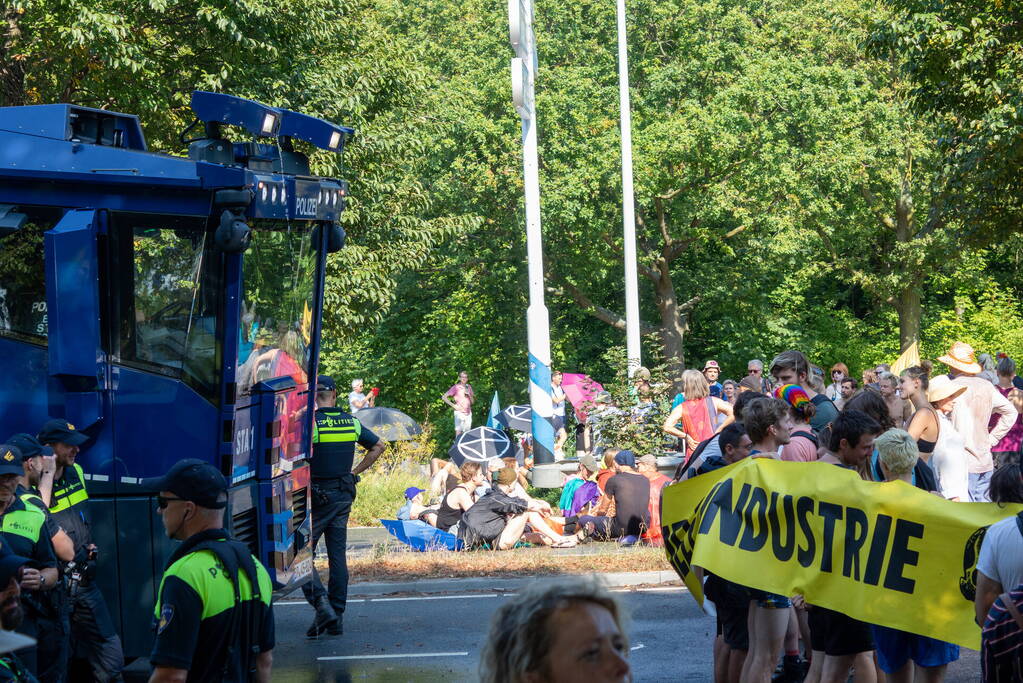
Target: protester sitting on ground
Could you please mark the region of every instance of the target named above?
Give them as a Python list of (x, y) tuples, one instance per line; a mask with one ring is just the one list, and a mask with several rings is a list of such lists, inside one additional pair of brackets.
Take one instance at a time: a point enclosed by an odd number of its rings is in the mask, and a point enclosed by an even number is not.
[(475, 462), (464, 462), (459, 469), (460, 475), (460, 483), (443, 497), (437, 513), (426, 512), (421, 515), (421, 519), (442, 530), (454, 532), (465, 511), (471, 507), (475, 501), (475, 491), (484, 481), (481, 465)]
[(603, 451), (602, 458), (603, 468), (596, 474), (596, 482), (602, 494), (605, 491), (606, 485), (609, 479), (616, 473), (614, 467), (614, 458), (620, 450), (615, 448), (607, 448)]
[[(789, 623), (790, 599), (786, 596), (750, 588), (751, 606), (750, 623), (750, 649), (742, 670), (742, 681), (769, 681), (777, 663)], [(779, 446), (788, 443), (792, 423), (788, 403), (775, 398), (766, 397), (752, 401), (743, 409), (742, 417), (752, 443), (750, 457), (776, 457)]]
[(647, 544), (659, 547), (663, 545), (663, 538), (661, 530), (661, 493), (664, 486), (673, 483), (671, 479), (658, 471), (657, 457), (648, 453), (637, 460), (637, 472), (647, 478), (650, 484), (650, 490), (648, 503), (649, 521), (649, 526), (641, 536), (642, 540)]
[(585, 454), (579, 458), (577, 471), (568, 477), (562, 488), (562, 494), (559, 500), (559, 506), (564, 516), (570, 516), (576, 513), (571, 510), (575, 494), (582, 485), (588, 482), (599, 471), (599, 467), (592, 455)]
[[(970, 500), (974, 502), (988, 502), (988, 483), (994, 467), (990, 448), (1008, 433), (1018, 416), (1016, 409), (1008, 399), (995, 389), (994, 384), (979, 375), (982, 369), (975, 359), (973, 348), (968, 344), (957, 341), (939, 361), (948, 365), (954, 382), (967, 388), (951, 418), (957, 430), (965, 437), (967, 450), (970, 455), (968, 460)], [(993, 428), (988, 429), (994, 415), (998, 416)]]
[[(621, 539), (623, 544), (635, 544), (643, 531), (650, 524), (648, 506), (650, 485), (647, 478), (637, 473), (635, 456), (631, 450), (621, 450), (615, 456), (613, 466), (616, 474), (609, 479), (603, 496), (594, 515), (579, 516), (577, 524), (586, 531), (586, 536), (598, 540), (610, 540)], [(613, 517), (607, 512), (613, 502), (615, 511)]]
[[(838, 612), (821, 607), (808, 605), (802, 596), (794, 596), (793, 603), (800, 609), (809, 609), (809, 622), (813, 649), (810, 669), (806, 680), (824, 683), (846, 683), (850, 668), (856, 667), (858, 681), (875, 681), (872, 651), (874, 647), (872, 633), (869, 625)], [(882, 431), (881, 424), (867, 413), (848, 407), (833, 422), (830, 435), (829, 454), (820, 460), (859, 472), (872, 453), (876, 436)]]
[(969, 501), (969, 484), (968, 465), (970, 458), (966, 445), (965, 436), (958, 431), (950, 418), (960, 396), (966, 392), (966, 388), (956, 384), (945, 375), (941, 375), (930, 381), (927, 393), (928, 400), (936, 413), (939, 426), (937, 440), (929, 463), (935, 475), (937, 488), (941, 495), (949, 500)]
[(578, 540), (573, 536), (563, 536), (551, 527), (544, 519), (541, 506), (534, 500), (529, 501), (510, 495), (517, 484), (517, 472), (512, 468), (503, 468), (496, 473), (495, 486), (465, 511), (458, 527), (458, 535), (467, 548), (475, 548), (487, 544), (497, 550), (512, 549), (522, 537), (528, 524), (546, 545), (558, 548), (574, 547)]
[[(1013, 382), (1016, 377), (1016, 365), (1014, 361), (1006, 356), (998, 360), (997, 369), (998, 381), (994, 387), (1009, 400), (1020, 414), (1007, 434), (996, 444), (992, 448), (992, 455), (996, 468), (1018, 454), (1023, 443), (1023, 392), (1018, 389)], [(997, 424), (997, 419), (993, 416), (989, 424), (989, 429)]]
[(775, 391), (775, 397), (784, 401), (788, 404), (793, 425), (790, 434), (790, 442), (781, 447), (780, 460), (798, 462), (809, 462), (817, 460), (818, 440), (816, 435), (810, 425), (810, 420), (815, 414), (816, 409), (803, 389), (797, 385), (788, 384), (780, 387)]
[(576, 681), (605, 682), (624, 682), (632, 680), (628, 639), (623, 628), (623, 612), (616, 600), (596, 578), (574, 577), (548, 582), (537, 582), (503, 603), (493, 616), (480, 659), (479, 676), (480, 683), (571, 683)]
[(698, 371), (690, 369), (683, 372), (682, 383), (685, 400), (674, 408), (662, 424), (663, 431), (679, 439), (679, 449), (689, 458), (700, 443), (718, 433), (735, 419), (732, 405), (722, 399), (711, 397), (709, 393), (709, 386), (703, 374)]
[(809, 383), (811, 371), (809, 362), (804, 354), (796, 350), (788, 350), (775, 357), (771, 363), (770, 372), (777, 382), (781, 384), (795, 384), (802, 387), (815, 407), (815, 412), (809, 423), (816, 434), (837, 416), (838, 410), (832, 401), (825, 395), (814, 390)]
[[(959, 649), (957, 645), (915, 634), (873, 624), (871, 628), (875, 642), (878, 666), (887, 674), (889, 683), (913, 683), (915, 671), (919, 681), (942, 681), (947, 665), (959, 658)], [(876, 438), (874, 444), (879, 454), (879, 461), (885, 482), (901, 481), (911, 485), (918, 454), (916, 442), (909, 433), (901, 429), (890, 429)]]
[(428, 509), (424, 504), (423, 495), (426, 491), (422, 488), (414, 487), (408, 487), (405, 491), (405, 502), (398, 511), (396, 518), (399, 520), (418, 520), (421, 514)]

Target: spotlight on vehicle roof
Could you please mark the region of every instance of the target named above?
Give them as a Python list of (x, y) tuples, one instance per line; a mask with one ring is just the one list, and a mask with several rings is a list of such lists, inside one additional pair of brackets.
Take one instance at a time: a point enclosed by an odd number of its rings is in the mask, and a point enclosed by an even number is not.
[(311, 116), (288, 110), (280, 109), (280, 113), (282, 118), (278, 132), (280, 136), (303, 140), (321, 149), (341, 153), (343, 149), (344, 142), (355, 133), (354, 129), (337, 125)]
[(15, 211), (16, 206), (4, 204), (0, 204), (0, 235), (7, 233), (15, 232), (21, 229), (27, 220), (26, 214)]
[(258, 102), (231, 95), (202, 91), (193, 91), (191, 98), (191, 107), (196, 116), (204, 122), (217, 122), (241, 127), (254, 136), (276, 137), (281, 123), (281, 112), (275, 108)]

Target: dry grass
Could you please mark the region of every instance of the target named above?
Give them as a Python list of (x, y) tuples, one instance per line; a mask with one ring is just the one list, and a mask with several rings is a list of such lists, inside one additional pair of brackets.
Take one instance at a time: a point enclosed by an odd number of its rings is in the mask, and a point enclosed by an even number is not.
[(571, 551), (542, 548), (526, 548), (499, 552), (483, 550), (458, 552), (444, 551), (429, 552), (395, 551), (392, 546), (379, 546), (369, 555), (348, 559), (351, 581), (379, 581), (477, 577), (513, 577), (569, 574), (652, 571), (671, 570), (662, 548), (621, 548), (608, 543), (605, 548), (589, 554), (575, 554)]

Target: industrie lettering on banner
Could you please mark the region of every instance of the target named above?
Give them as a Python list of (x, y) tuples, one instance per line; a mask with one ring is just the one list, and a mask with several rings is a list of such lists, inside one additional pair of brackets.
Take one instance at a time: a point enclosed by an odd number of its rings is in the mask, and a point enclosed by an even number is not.
[(974, 620), (976, 566), (983, 537), (989, 525), (1023, 511), (1023, 505), (1000, 505), (949, 501), (902, 482), (879, 483), (863, 481), (856, 472), (826, 463), (797, 463), (750, 457), (731, 466), (665, 487), (662, 496), (662, 527), (668, 559), (701, 607), (704, 601), (701, 568), (738, 584), (788, 596), (802, 594), (809, 603), (845, 613), (853, 618), (979, 649), (981, 633)]

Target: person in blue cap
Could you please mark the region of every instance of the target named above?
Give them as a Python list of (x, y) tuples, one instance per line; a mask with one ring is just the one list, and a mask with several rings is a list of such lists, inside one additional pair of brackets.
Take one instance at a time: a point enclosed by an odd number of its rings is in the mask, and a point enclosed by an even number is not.
[(271, 678), (272, 653), (275, 643), (271, 580), (267, 571), (245, 544), (232, 538), (224, 528), (224, 516), (227, 503), (227, 481), (217, 469), (202, 460), (186, 459), (177, 462), (164, 476), (144, 479), (139, 483), (143, 489), (157, 493), (157, 505), (167, 536), (182, 542), (169, 557), (161, 582), (154, 612), (156, 635), (150, 661), (154, 669), (149, 682), (179, 681), (269, 682)]
[[(21, 599), (22, 591), (21, 587), (27, 573), (35, 568), (33, 562), (28, 558), (14, 554), (4, 543), (0, 552), (0, 628), (8, 632), (13, 632), (19, 629), (23, 623), (24, 615)], [(0, 658), (0, 683), (14, 682), (19, 683), (38, 683), (38, 680), (17, 655), (8, 650)], [(24, 645), (13, 645), (20, 651), (31, 642), (26, 639)]]
[(426, 492), (424, 489), (413, 486), (405, 489), (405, 502), (396, 515), (397, 519), (406, 521), (413, 520), (417, 520), (419, 516), (427, 507), (423, 504), (422, 494)]
[(76, 461), (80, 449), (90, 439), (67, 420), (50, 418), (42, 427), (37, 436), (39, 443), (53, 449), (55, 458), (52, 479), (44, 472), (40, 482), (40, 495), (59, 525), (67, 532), (74, 544), (74, 558), (66, 569), (72, 576), (69, 604), (72, 648), (71, 660), (85, 659), (88, 663), (93, 680), (103, 683), (118, 679), (124, 664), (123, 647), (101, 591), (93, 579), (98, 548), (93, 542), (86, 509), (88, 498), (83, 469)]
[[(330, 376), (320, 375), (317, 380), (315, 417), (310, 465), (312, 484), (312, 548), (316, 547), (321, 536), (325, 536), (325, 543), (328, 557), (329, 585), (325, 591), (318, 573), (314, 570), (311, 581), (302, 586), (304, 597), (315, 609), (314, 619), (306, 634), (311, 639), (324, 634), (340, 636), (343, 632), (342, 620), (347, 601), (348, 575), (346, 552), (348, 518), (355, 498), (358, 476), (375, 462), (387, 445), (362, 425), (358, 419), (337, 406), (336, 384)], [(358, 464), (354, 462), (357, 443), (367, 450), (366, 454)]]
[[(24, 615), (19, 632), (36, 639), (39, 635), (38, 623), (41, 619), (57, 617), (52, 612), (48, 595), (58, 584), (57, 561), (49, 535), (45, 531), (46, 515), (34, 505), (28, 505), (16, 495), (19, 480), (23, 473), (23, 457), (19, 448), (10, 444), (0, 444), (0, 540), (17, 555), (31, 558), (37, 566), (24, 569), (20, 582), (21, 598)], [(36, 647), (24, 649), (20, 658), (34, 675), (38, 673)]]
[[(62, 573), (57, 577), (58, 589), (39, 592), (31, 598), (33, 605), (26, 605), (26, 613), (30, 618), (34, 611), (39, 613), (34, 615), (36, 634), (23, 631), (37, 640), (36, 667), (35, 672), (41, 683), (58, 683), (65, 680), (70, 648), (70, 628), (66, 587)], [(72, 561), (74, 556), (74, 544), (53, 516), (39, 495), (38, 487), (41, 480), (48, 472), (51, 482), (53, 470), (53, 451), (29, 434), (19, 433), (8, 438), (7, 443), (20, 451), (22, 456), (22, 475), (19, 479), (15, 495), (29, 510), (33, 507), (44, 515), (43, 531), (52, 544), (56, 558), (63, 564)], [(31, 659), (23, 654), (25, 660)]]

